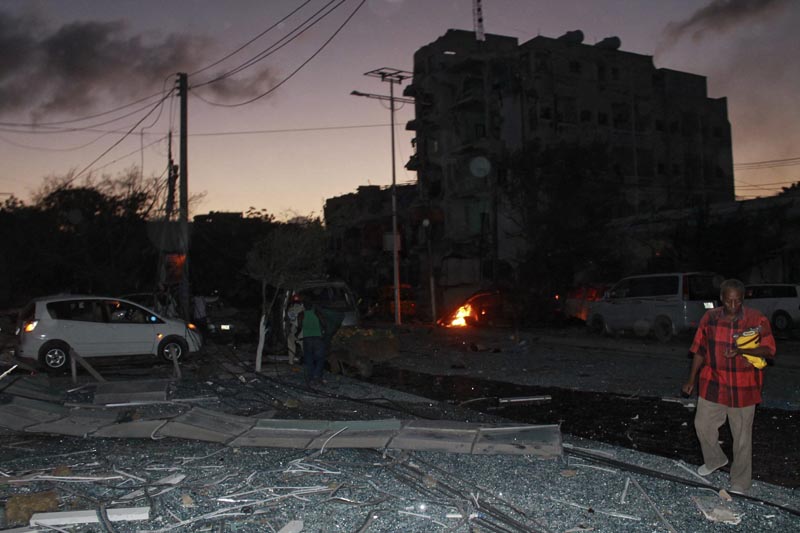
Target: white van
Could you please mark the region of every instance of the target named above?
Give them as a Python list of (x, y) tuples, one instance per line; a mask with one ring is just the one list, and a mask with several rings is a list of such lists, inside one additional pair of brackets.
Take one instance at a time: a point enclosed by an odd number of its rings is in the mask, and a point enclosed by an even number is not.
[(587, 324), (598, 333), (614, 334), (632, 332), (642, 337), (652, 333), (659, 341), (666, 342), (679, 333), (695, 329), (704, 313), (718, 305), (722, 277), (712, 272), (689, 272), (685, 273), (669, 273), (633, 276), (622, 279), (605, 294), (602, 300), (593, 303)]
[(787, 334), (800, 323), (800, 285), (794, 284), (754, 284), (745, 286), (745, 296), (744, 305), (757, 309), (770, 319), (774, 333)]

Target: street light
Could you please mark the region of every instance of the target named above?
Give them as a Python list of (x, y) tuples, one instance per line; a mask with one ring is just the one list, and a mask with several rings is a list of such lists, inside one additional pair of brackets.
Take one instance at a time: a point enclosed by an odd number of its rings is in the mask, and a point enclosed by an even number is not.
[(429, 284), (432, 318), (432, 322), (435, 326), (437, 318), (435, 290), (432, 249), (431, 234), (432, 234), (431, 221), (426, 217), (422, 222), (423, 227), (425, 228), (428, 257), (429, 277)]
[(414, 99), (394, 96), (394, 85), (399, 84), (413, 76), (413, 72), (384, 67), (364, 73), (365, 76), (376, 77), (390, 84), (390, 92), (389, 96), (352, 91), (351, 95), (390, 101), (391, 155), (392, 183), (391, 188), (392, 205), (393, 275), (395, 314), (395, 325), (401, 325), (400, 292), (398, 233), (397, 210), (395, 147), (394, 117), (395, 111), (394, 102), (413, 103)]

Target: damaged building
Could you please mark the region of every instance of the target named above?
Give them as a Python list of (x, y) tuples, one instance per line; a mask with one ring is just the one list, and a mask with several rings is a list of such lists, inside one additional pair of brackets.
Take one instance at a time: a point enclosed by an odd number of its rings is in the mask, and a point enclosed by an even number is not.
[[(577, 147), (601, 146), (607, 161), (609, 188), (620, 193), (613, 217), (642, 216), (670, 209), (700, 207), (734, 202), (732, 151), (726, 98), (708, 98), (706, 77), (653, 66), (653, 57), (620, 50), (620, 39), (612, 37), (586, 45), (581, 31), (571, 31), (557, 38), (539, 36), (520, 44), (516, 38), (488, 34), (480, 41), (472, 31), (452, 30), (415, 52), (413, 80), (402, 93), (415, 99), (415, 118), (405, 126), (416, 134), (412, 141), (415, 151), (405, 167), (418, 173), (418, 181), (400, 203), (402, 254), (401, 281), (419, 287), (419, 303), (431, 302), (429, 286), (433, 285), (438, 310), (449, 310), (479, 289), (515, 284), (526, 257), (539, 252), (530, 227), (520, 223), (527, 211), (540, 209), (514, 190), (529, 177), (510, 162), (517, 153), (543, 152), (566, 143)], [(352, 272), (363, 259), (370, 259), (369, 273), (390, 272), (391, 258), (379, 253), (390, 216), (390, 192), (361, 187), (357, 193), (328, 200), (325, 211), (340, 272)], [(372, 240), (367, 237), (380, 219), (384, 222)], [(424, 283), (432, 274), (435, 284)]]
[(650, 56), (621, 51), (619, 38), (611, 37), (592, 45), (583, 43), (583, 32), (573, 30), (558, 38), (538, 36), (522, 44), (512, 37), (487, 35), (482, 42), (470, 31), (450, 30), (444, 36), (418, 50), (414, 58), (414, 78), (403, 94), (415, 98), (416, 115), (406, 128), (414, 131), (416, 152), (406, 166), (418, 173), (419, 203), (440, 216), (432, 245), (442, 303), (447, 308), (478, 288), (512, 277), (522, 257), (530, 251), (526, 239), (519, 236), (517, 207), (509, 199), (509, 156), (517, 149), (532, 147), (541, 150), (563, 142), (584, 145), (599, 142), (606, 146), (613, 177), (624, 194), (623, 214), (641, 214), (664, 209), (734, 201), (731, 142), (726, 99), (707, 97), (706, 77), (655, 67)]

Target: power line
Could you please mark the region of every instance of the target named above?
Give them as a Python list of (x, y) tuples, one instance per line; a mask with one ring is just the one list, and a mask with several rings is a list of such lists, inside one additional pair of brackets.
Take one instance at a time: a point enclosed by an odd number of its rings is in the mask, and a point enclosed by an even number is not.
[(303, 34), (328, 16), (348, 0), (338, 0), (339, 3), (315, 20), (312, 20), (316, 17), (337, 0), (331, 0), (294, 28), (288, 33), (273, 44), (237, 66), (223, 73), (212, 79), (202, 83), (195, 84), (190, 88), (197, 88), (224, 80), (250, 67), (268, 57), (273, 53), (281, 49)]
[(134, 130), (162, 105), (165, 100), (171, 96), (175, 89), (172, 89), (146, 114), (129, 129), (124, 135), (79, 172), (72, 176), (64, 185), (67, 186), (91, 168), (96, 163), (128, 137)]
[[(271, 134), (333, 131), (359, 129), (382, 128), (388, 127), (389, 123), (384, 124), (365, 124), (330, 126), (252, 130), (238, 130), (210, 132), (188, 133), (189, 137), (204, 137)], [(28, 145), (12, 141), (0, 135), (0, 142), (5, 142), (13, 146), (33, 151), (54, 152), (63, 152), (80, 150), (96, 142), (100, 139), (110, 134), (123, 134), (126, 130), (107, 130), (87, 129), (86, 132), (93, 132), (103, 134), (89, 142), (78, 146), (66, 148), (57, 148)], [(147, 136), (158, 136), (162, 138), (167, 134), (163, 132), (143, 132)], [(403, 124), (396, 124), (395, 128), (402, 128)]]
[(196, 75), (209, 69), (228, 59), (242, 50), (257, 40), (270, 31), (284, 22), (308, 4), (312, 0), (306, 0), (297, 8), (268, 28), (257, 35), (235, 50), (226, 55), (220, 59), (200, 69), (188, 74), (189, 77)]
[[(84, 121), (110, 114), (154, 98), (164, 93), (161, 91), (112, 109), (102, 112), (73, 119), (49, 122), (24, 123), (6, 122), (0, 122), (0, 126), (22, 128), (22, 127), (31, 128), (36, 128), (54, 126)], [(130, 114), (134, 114), (140, 110), (149, 106), (151, 104), (146, 104), (148, 105)]]
[[(41, 125), (36, 127), (35, 131), (21, 131), (18, 129), (10, 129), (0, 128), (0, 131), (8, 133), (31, 134), (55, 134), (70, 133), (84, 131), (90, 131), (94, 128), (110, 124), (137, 114), (144, 110), (149, 108), (153, 104), (147, 104), (121, 116), (102, 122), (89, 125), (83, 127), (67, 128), (61, 128), (50, 126)], [(163, 102), (163, 97), (159, 102)], [(43, 128), (45, 131), (38, 130)], [(163, 90), (160, 94), (164, 94)]]
[(268, 95), (276, 90), (294, 76), (312, 60), (327, 47), (328, 44), (334, 39), (356, 14), (367, 0), (361, 0), (354, 10), (327, 40), (307, 59), (296, 69), (281, 81), (271, 88), (258, 96), (251, 98), (245, 101), (234, 104), (227, 104), (213, 103), (203, 99), (207, 103), (222, 107), (238, 107), (250, 104)]
[(794, 158), (778, 159), (750, 162), (734, 164), (734, 169), (741, 170), (746, 170), (792, 166), (800, 164), (800, 157), (792, 157)]

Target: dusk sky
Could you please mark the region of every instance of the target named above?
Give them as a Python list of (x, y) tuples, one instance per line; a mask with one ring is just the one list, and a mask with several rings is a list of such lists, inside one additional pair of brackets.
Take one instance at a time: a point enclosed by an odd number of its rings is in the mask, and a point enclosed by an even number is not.
[[(381, 66), (413, 70), (413, 52), (452, 29), (473, 29), (472, 0), (37, 0), (0, 0), (0, 191), (28, 200), (47, 177), (79, 172), (78, 184), (88, 175), (117, 174), (127, 168), (143, 165), (145, 175), (162, 176), (166, 167), (167, 131), (174, 128), (177, 160), (178, 105), (174, 97), (157, 106), (162, 94), (173, 87), (176, 72), (189, 72), (189, 180), (191, 193), (206, 193), (192, 213), (262, 209), (278, 216), (321, 214), (325, 198), (353, 192), (361, 184), (391, 184), (389, 111), (384, 102), (349, 95), (353, 90), (388, 95), (389, 85), (362, 75)], [(736, 193), (741, 198), (770, 195), (800, 179), (800, 37), (800, 2), (791, 0), (483, 0), (485, 32), (519, 38), (520, 44), (537, 35), (557, 37), (571, 30), (582, 29), (587, 45), (617, 35), (624, 51), (654, 56), (655, 66), (705, 75), (710, 97), (726, 96), (732, 129)], [(417, 176), (402, 167), (413, 152), (405, 123), (413, 117), (413, 106), (407, 105), (396, 113), (397, 182), (413, 182)], [(319, 11), (330, 13), (289, 43), (285, 37)], [(221, 81), (204, 84), (240, 66), (246, 67)], [(151, 98), (113, 113), (98, 115), (147, 97)], [(257, 62), (250, 61), (271, 49), (275, 51)]]

